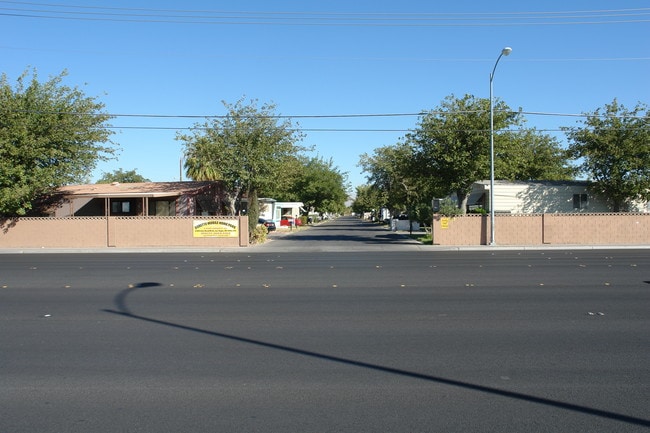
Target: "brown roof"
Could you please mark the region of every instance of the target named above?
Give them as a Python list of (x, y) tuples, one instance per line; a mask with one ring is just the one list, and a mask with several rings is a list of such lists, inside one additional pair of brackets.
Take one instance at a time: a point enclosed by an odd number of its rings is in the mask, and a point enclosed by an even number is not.
[(204, 188), (217, 183), (213, 181), (189, 181), (185, 182), (160, 182), (126, 183), (96, 184), (76, 185), (70, 185), (59, 188), (58, 192), (66, 196), (105, 197), (125, 197), (129, 196), (136, 197), (152, 197), (179, 196), (185, 194), (197, 192)]

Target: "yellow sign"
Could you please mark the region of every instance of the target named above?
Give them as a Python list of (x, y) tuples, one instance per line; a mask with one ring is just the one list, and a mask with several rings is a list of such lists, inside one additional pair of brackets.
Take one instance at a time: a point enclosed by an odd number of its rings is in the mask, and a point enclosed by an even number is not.
[(442, 217), (440, 221), (441, 225), (441, 229), (448, 229), (449, 227), (449, 218), (447, 217)]
[(235, 219), (231, 220), (193, 220), (193, 237), (197, 238), (218, 237), (239, 237), (239, 224), (238, 220)]

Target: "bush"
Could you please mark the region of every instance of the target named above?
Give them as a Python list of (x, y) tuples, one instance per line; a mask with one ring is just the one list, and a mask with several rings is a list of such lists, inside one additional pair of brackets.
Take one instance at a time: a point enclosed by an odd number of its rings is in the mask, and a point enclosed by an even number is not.
[(456, 216), (462, 214), (461, 210), (458, 207), (451, 199), (447, 198), (442, 200), (440, 204), (440, 209), (439, 214), (444, 216), (451, 217)]
[(268, 230), (264, 225), (258, 224), (253, 231), (250, 236), (250, 243), (253, 244), (261, 244), (265, 242), (266, 242), (267, 237), (268, 233)]
[(488, 211), (480, 207), (473, 209), (471, 209), (469, 213), (474, 214), (478, 214), (485, 215), (489, 212)]

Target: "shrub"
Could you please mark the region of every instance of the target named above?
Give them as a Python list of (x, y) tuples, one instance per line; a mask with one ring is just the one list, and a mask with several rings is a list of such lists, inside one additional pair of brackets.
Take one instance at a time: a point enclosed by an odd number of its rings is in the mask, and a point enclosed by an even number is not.
[(451, 217), (456, 216), (462, 214), (461, 210), (458, 207), (451, 199), (447, 198), (442, 200), (440, 204), (440, 209), (439, 214), (444, 216)]
[(261, 244), (265, 242), (266, 242), (267, 237), (268, 233), (268, 230), (264, 225), (258, 224), (253, 231), (250, 236), (250, 243), (253, 244)]
[(489, 212), (481, 207), (477, 207), (479, 208), (471, 209), (469, 213), (474, 214), (478, 214), (485, 215)]

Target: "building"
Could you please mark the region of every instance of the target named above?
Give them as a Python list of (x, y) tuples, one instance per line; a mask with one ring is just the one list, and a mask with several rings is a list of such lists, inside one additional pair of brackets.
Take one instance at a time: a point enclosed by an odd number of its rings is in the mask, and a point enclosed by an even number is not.
[[(589, 191), (590, 182), (584, 181), (509, 181), (497, 180), (494, 184), (494, 213), (515, 214), (572, 213), (592, 213), (611, 212), (610, 208), (604, 200)], [(480, 181), (474, 183), (467, 203), (469, 212), (480, 208), (490, 211), (490, 181)], [(643, 205), (638, 211), (647, 212), (647, 207), (643, 211)]]
[(195, 216), (226, 215), (223, 203), (223, 186), (221, 182), (211, 181), (188, 181), (186, 182), (156, 182), (73, 185), (61, 187), (55, 195), (54, 203), (45, 213), (50, 217), (113, 216)]
[(288, 225), (287, 218), (291, 217), (295, 218), (305, 214), (304, 204), (301, 202), (282, 202), (269, 198), (259, 198), (260, 218), (275, 222), (277, 226)]

